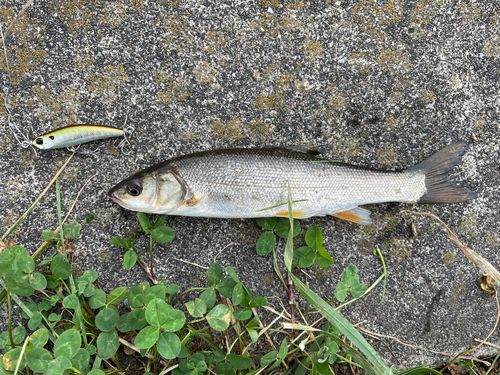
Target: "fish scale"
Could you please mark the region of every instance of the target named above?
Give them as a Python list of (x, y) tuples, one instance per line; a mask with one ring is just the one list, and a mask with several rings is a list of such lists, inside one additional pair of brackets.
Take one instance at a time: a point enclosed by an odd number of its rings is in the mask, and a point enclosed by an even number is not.
[(148, 168), (124, 180), (111, 189), (108, 194), (111, 199), (125, 208), (137, 211), (175, 215), (226, 218), (249, 218), (279, 216), (288, 216), (287, 203), (289, 188), (293, 199), (293, 215), (297, 218), (331, 215), (362, 224), (370, 224), (369, 212), (358, 205), (387, 202), (428, 203), (455, 203), (474, 198), (476, 194), (447, 178), (448, 172), (457, 165), (465, 149), (465, 143), (461, 142), (449, 146), (417, 165), (402, 171), (383, 171), (319, 159), (307, 153), (285, 148), (239, 149), (228, 149), (199, 152), (171, 159)]

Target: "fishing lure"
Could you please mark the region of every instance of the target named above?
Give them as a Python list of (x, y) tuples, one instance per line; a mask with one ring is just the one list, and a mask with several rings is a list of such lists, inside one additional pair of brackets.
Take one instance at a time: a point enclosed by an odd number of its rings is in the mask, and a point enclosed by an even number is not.
[(126, 138), (126, 133), (130, 133), (131, 129), (121, 129), (108, 126), (81, 124), (83, 125), (72, 125), (60, 128), (35, 138), (32, 142), (33, 145), (38, 148), (43, 150), (68, 147), (72, 147), (84, 143), (107, 138), (124, 136), (124, 141), (118, 146), (122, 146), (123, 142), (128, 142)]

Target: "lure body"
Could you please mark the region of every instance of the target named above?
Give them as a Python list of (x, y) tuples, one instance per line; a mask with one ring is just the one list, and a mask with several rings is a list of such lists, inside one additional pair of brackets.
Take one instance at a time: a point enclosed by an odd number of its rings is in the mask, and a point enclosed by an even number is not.
[(33, 145), (38, 148), (43, 150), (60, 148), (71, 147), (84, 143), (107, 138), (114, 137), (119, 137), (124, 135), (124, 130), (108, 126), (90, 125), (84, 124), (86, 125), (72, 125), (60, 128), (35, 138), (32, 142)]

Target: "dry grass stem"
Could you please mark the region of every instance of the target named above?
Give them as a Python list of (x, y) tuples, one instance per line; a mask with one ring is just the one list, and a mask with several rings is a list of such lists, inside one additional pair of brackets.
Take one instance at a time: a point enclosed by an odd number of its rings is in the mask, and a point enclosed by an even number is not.
[(7, 29), (5, 33), (2, 37), (1, 43), (0, 47), (3, 47), (6, 39), (12, 30), (16, 23), (22, 16), (31, 5), (32, 4), (34, 0), (29, 0), (24, 6), (21, 10), (16, 16)]
[(192, 265), (203, 269), (207, 270), (210, 268), (203, 266), (199, 265), (195, 263), (194, 263), (184, 260), (173, 257), (170, 257), (173, 259), (177, 261)]
[(237, 242), (233, 242), (227, 245), (214, 257), (213, 262), (215, 263), (217, 257), (226, 249), (231, 246), (239, 244)]

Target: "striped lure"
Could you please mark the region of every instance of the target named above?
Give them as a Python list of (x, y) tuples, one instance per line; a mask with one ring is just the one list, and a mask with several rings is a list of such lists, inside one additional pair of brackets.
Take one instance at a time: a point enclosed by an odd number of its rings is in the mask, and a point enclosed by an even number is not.
[(75, 146), (84, 143), (107, 138), (125, 136), (125, 130), (107, 126), (91, 125), (84, 124), (86, 125), (72, 125), (60, 128), (35, 138), (32, 142), (33, 145), (38, 148), (43, 150)]

